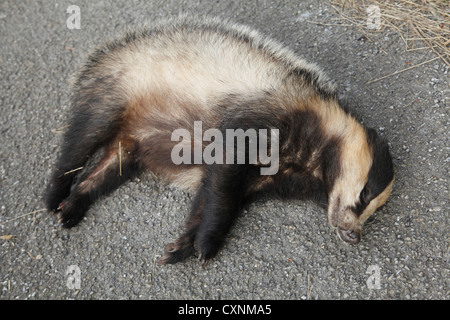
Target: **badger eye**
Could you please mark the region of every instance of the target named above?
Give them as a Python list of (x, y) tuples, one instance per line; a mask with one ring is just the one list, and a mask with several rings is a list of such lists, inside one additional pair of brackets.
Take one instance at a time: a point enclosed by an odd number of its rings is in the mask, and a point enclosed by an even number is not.
[(360, 199), (361, 203), (368, 203), (370, 199), (369, 198), (369, 191), (366, 185), (362, 190), (360, 194)]

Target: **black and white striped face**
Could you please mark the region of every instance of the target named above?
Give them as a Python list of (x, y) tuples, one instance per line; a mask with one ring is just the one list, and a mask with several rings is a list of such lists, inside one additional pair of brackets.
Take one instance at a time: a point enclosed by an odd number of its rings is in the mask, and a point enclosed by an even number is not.
[(364, 222), (381, 206), (386, 202), (391, 192), (394, 178), (393, 164), (388, 145), (379, 138), (374, 130), (370, 129), (357, 137), (345, 138), (340, 156), (341, 160), (340, 172), (329, 195), (328, 216), (329, 221), (332, 226), (336, 227), (339, 235), (342, 240), (353, 244), (359, 243)]

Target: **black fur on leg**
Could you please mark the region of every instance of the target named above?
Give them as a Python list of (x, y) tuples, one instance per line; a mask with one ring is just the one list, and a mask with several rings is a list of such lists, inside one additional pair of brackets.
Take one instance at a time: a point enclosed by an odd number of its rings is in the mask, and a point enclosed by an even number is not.
[(64, 176), (64, 173), (61, 173), (61, 170), (56, 170), (52, 177), (51, 181), (48, 185), (46, 190), (44, 194), (44, 200), (48, 211), (54, 211), (58, 209), (63, 199), (65, 199), (70, 193), (70, 189), (72, 182), (73, 177), (68, 176)]
[(195, 247), (198, 252), (202, 266), (206, 266), (209, 262), (218, 252), (223, 245), (225, 238), (239, 213), (245, 204), (248, 186), (258, 174), (258, 168), (248, 165), (212, 165), (207, 168), (203, 184), (199, 191), (208, 200), (205, 204), (202, 214), (202, 219), (197, 232), (195, 243)]
[[(89, 158), (95, 154), (100, 148), (106, 145), (116, 137), (122, 120), (122, 113), (125, 108), (125, 101), (117, 95), (116, 79), (110, 76), (101, 76), (95, 77), (87, 68), (81, 74), (76, 84), (74, 93), (71, 99), (73, 114), (64, 137), (60, 155), (44, 195), (46, 206), (49, 211), (55, 211), (62, 201), (69, 196), (71, 187), (74, 179), (79, 173), (77, 169), (84, 167)], [(90, 64), (95, 65), (94, 60)]]

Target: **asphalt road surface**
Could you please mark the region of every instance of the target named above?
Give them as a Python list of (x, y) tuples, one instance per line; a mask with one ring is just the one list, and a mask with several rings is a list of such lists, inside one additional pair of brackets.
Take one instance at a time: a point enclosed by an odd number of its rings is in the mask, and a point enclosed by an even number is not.
[[(449, 299), (449, 206), (448, 202), (449, 154), (449, 67), (430, 50), (405, 51), (405, 45), (397, 33), (388, 29), (365, 37), (356, 28), (338, 25), (336, 12), (327, 1), (121, 1), (21, 1), (3, 0), (0, 4), (0, 79), (1, 105), (0, 128), (0, 299), (430, 299)], [(174, 241), (180, 233), (193, 196), (163, 185), (150, 177), (135, 179), (95, 204), (80, 225), (70, 230), (60, 229), (57, 218), (43, 210), (42, 194), (56, 158), (67, 118), (71, 76), (78, 70), (93, 49), (123, 32), (181, 12), (222, 17), (249, 25), (281, 42), (309, 60), (318, 63), (337, 84), (340, 94), (368, 125), (373, 127), (390, 141), (396, 169), (396, 180), (392, 196), (386, 205), (372, 216), (364, 227), (361, 244), (353, 246), (343, 243), (328, 224), (325, 211), (313, 202), (268, 200), (255, 203), (240, 216), (223, 249), (207, 268), (201, 268), (195, 257), (176, 265), (162, 266), (156, 263), (167, 243)], [(71, 4), (80, 7), (79, 30), (67, 10)], [(402, 72), (391, 74), (426, 61), (430, 62)]]

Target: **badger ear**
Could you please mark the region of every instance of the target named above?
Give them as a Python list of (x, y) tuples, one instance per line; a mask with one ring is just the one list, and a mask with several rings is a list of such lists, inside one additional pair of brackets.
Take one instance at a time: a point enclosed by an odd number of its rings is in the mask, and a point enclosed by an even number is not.
[(392, 181), (394, 174), (393, 164), (392, 159), (387, 141), (381, 138), (374, 129), (369, 128), (367, 131), (367, 137), (369, 145), (373, 151), (373, 162), (369, 173), (367, 186), (371, 192), (373, 197), (375, 197), (385, 189), (388, 184)]
[(375, 129), (371, 128), (367, 128), (366, 130), (368, 143), (371, 147), (374, 153), (374, 158), (379, 158), (377, 157), (382, 156), (390, 158), (391, 157), (389, 153), (389, 146), (386, 140), (379, 136)]
[(371, 128), (366, 128), (367, 136), (369, 144), (369, 145), (373, 145), (377, 143), (377, 142), (381, 140), (377, 133), (375, 129)]

